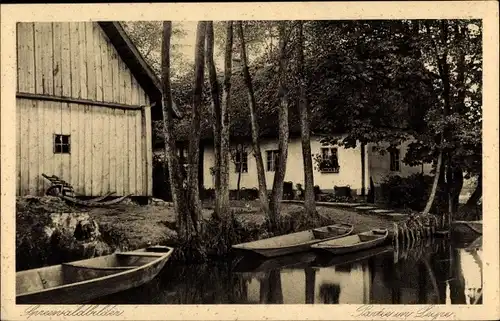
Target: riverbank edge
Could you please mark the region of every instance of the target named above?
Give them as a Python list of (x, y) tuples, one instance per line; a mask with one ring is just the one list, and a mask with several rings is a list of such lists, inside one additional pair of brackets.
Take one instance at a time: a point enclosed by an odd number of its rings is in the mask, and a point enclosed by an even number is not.
[[(175, 213), (173, 207), (166, 203), (159, 205), (139, 205), (131, 203), (112, 206), (104, 208), (76, 208), (55, 197), (17, 197), (16, 226), (16, 270), (22, 270), (110, 254), (117, 251), (124, 251), (133, 250), (150, 245), (158, 244), (175, 246), (176, 237), (175, 226)], [(243, 203), (233, 202), (232, 209), (237, 223), (238, 235), (243, 235), (241, 242), (236, 237), (231, 244), (271, 237), (272, 233), (267, 233), (266, 220), (258, 208), (258, 202)], [(99, 236), (90, 243), (75, 242), (71, 231), (66, 231), (64, 237), (58, 237), (55, 241), (46, 236), (46, 230), (55, 230), (51, 220), (51, 216), (68, 212), (67, 216), (72, 217), (80, 214), (97, 223)], [(353, 224), (356, 232), (366, 229), (384, 227), (388, 228), (393, 225), (386, 220), (371, 220), (363, 214), (344, 209), (327, 209), (319, 203), (318, 212), (323, 218)], [(303, 211), (303, 205), (284, 202), (282, 212), (290, 218), (300, 216)], [(205, 220), (209, 221), (213, 210), (208, 206), (203, 209)], [(303, 230), (293, 224), (288, 233)], [(32, 259), (33, 263), (25, 264)]]
[[(99, 251), (89, 254), (76, 254), (72, 256), (74, 260), (110, 254), (117, 251), (133, 250), (150, 245), (159, 244), (169, 245), (176, 239), (175, 226), (175, 214), (172, 207), (167, 205), (159, 206), (142, 206), (129, 204), (115, 207), (90, 210), (80, 209), (89, 214), (90, 218), (96, 221), (99, 227), (101, 235), (101, 245)], [(388, 228), (391, 233), (393, 223), (407, 218), (406, 214), (396, 212), (362, 203), (350, 203), (316, 202), (318, 214), (326, 218), (355, 225), (353, 234), (374, 228)], [(236, 208), (235, 216), (244, 233), (257, 235), (253, 239), (262, 239), (270, 236), (263, 227), (265, 220), (264, 216), (251, 209)], [(303, 207), (302, 201), (283, 201), (284, 211), (293, 216), (295, 212), (300, 212)], [(38, 244), (48, 244), (34, 241), (31, 245), (35, 248), (30, 252), (34, 255), (43, 255), (48, 252), (46, 248), (36, 248)], [(30, 226), (17, 224), (16, 237), (26, 233)], [(75, 212), (74, 208), (56, 207), (57, 212)], [(212, 211), (204, 208), (204, 215), (210, 217)], [(39, 266), (32, 266), (29, 268), (41, 267), (49, 264), (44, 264)], [(55, 261), (50, 263), (55, 264), (63, 263)], [(42, 216), (48, 212), (37, 214)], [(16, 249), (16, 253), (21, 249)]]

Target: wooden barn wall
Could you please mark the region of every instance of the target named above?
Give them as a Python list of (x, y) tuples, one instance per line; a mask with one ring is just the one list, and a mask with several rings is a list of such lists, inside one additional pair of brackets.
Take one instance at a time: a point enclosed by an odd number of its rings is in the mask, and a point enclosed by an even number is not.
[[(100, 195), (107, 192), (114, 192), (118, 195), (132, 194), (137, 195), (152, 195), (151, 115), (149, 107), (142, 110), (125, 110), (101, 106), (17, 98), (17, 143), (18, 195), (40, 195), (48, 186), (42, 177), (42, 173), (58, 175), (73, 185), (79, 194), (90, 196)], [(89, 22), (66, 22), (62, 23), (17, 23), (17, 63), (18, 69), (17, 92), (86, 99), (101, 102), (111, 102), (134, 106), (149, 105), (149, 99), (98, 24)], [(53, 154), (53, 138), (54, 134), (71, 134), (71, 154)]]
[[(112, 109), (97, 106), (26, 99), (17, 99), (17, 183), (19, 195), (42, 195), (49, 186), (41, 174), (56, 175), (71, 183), (79, 195), (97, 196), (114, 191), (118, 196), (131, 194), (141, 196), (151, 195), (148, 189), (152, 189), (150, 176), (146, 166), (144, 139), (145, 133), (144, 123), (146, 123), (145, 111)], [(54, 154), (53, 134), (70, 135), (71, 154)]]

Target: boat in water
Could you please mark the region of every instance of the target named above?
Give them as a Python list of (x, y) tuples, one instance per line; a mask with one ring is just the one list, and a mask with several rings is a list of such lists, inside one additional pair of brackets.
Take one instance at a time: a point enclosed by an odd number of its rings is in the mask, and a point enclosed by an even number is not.
[(325, 241), (312, 245), (311, 248), (315, 250), (327, 251), (333, 254), (339, 255), (373, 248), (385, 243), (389, 233), (387, 229), (374, 229), (369, 231)]
[(233, 245), (232, 248), (243, 253), (254, 253), (266, 257), (272, 257), (297, 253), (309, 250), (312, 244), (344, 237), (352, 233), (353, 229), (353, 225), (340, 223), (323, 227), (269, 238), (256, 241)]
[(151, 281), (162, 269), (174, 251), (172, 247), (158, 246), (153, 246), (146, 248), (128, 252), (124, 252), (57, 265), (16, 272), (16, 304), (70, 304), (85, 303), (104, 296), (137, 287)]

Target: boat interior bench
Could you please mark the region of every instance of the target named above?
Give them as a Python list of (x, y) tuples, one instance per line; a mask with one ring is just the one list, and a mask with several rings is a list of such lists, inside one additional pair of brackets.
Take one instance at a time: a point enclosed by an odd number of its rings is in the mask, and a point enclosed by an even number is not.
[(356, 245), (356, 244), (360, 243), (361, 239), (360, 239), (359, 235), (353, 235), (339, 240), (339, 245), (344, 246)]

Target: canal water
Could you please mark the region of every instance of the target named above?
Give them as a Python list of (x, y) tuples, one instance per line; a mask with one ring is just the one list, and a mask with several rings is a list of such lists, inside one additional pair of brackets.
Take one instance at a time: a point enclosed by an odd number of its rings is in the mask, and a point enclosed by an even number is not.
[(326, 254), (307, 253), (268, 260), (261, 260), (254, 257), (236, 257), (227, 261), (198, 265), (176, 265), (169, 262), (155, 279), (144, 286), (100, 299), (92, 303), (101, 304), (482, 304), (482, 248), (475, 246), (457, 246), (444, 241), (434, 242), (428, 245), (397, 252), (390, 246), (339, 257)]

